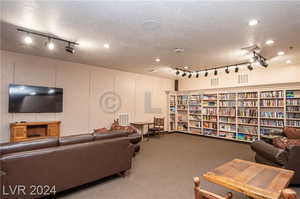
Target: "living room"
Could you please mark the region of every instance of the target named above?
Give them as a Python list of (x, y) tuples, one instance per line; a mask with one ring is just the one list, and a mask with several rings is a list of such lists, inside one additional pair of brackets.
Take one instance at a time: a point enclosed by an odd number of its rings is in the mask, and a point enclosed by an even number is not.
[(300, 3), (296, 1), (185, 1), (25, 1), (0, 1), (1, 11), (0, 130), (0, 184), (1, 198), (104, 198), (108, 199), (145, 198), (210, 198), (223, 199), (251, 197), (268, 199), (295, 198), (300, 195), (300, 49)]

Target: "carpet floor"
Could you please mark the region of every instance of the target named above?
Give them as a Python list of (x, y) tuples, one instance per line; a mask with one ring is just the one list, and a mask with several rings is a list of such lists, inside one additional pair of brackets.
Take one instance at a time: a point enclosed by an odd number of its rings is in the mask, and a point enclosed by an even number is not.
[[(160, 138), (152, 138), (147, 142), (143, 142), (141, 150), (133, 160), (133, 167), (129, 172), (128, 176), (124, 177), (114, 176), (58, 194), (56, 198), (77, 199), (81, 199), (85, 198), (92, 199), (193, 199), (193, 176), (200, 176), (201, 182), (201, 186), (205, 189), (222, 195), (230, 190), (215, 184), (210, 183), (203, 179), (202, 174), (211, 169), (221, 164), (236, 158), (252, 161), (254, 160), (254, 155), (250, 148), (249, 144), (240, 143), (218, 139), (181, 134), (170, 134), (165, 135)], [(246, 197), (239, 193), (234, 192), (234, 198), (241, 198), (246, 199)], [(300, 196), (300, 188), (294, 188), (297, 192)]]

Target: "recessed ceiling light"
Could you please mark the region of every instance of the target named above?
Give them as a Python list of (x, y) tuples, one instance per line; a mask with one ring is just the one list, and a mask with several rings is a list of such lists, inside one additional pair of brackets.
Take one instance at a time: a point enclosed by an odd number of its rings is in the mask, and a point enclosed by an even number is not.
[(188, 69), (189, 67), (188, 66), (184, 66), (184, 69)]
[(283, 51), (280, 51), (276, 54), (279, 56), (281, 56), (285, 54)]
[(265, 43), (265, 44), (270, 45), (274, 44), (274, 41), (272, 40), (267, 40)]
[(156, 62), (160, 62), (160, 59), (158, 58), (155, 59)]
[(248, 25), (250, 26), (254, 26), (258, 24), (258, 20), (254, 19), (253, 19), (249, 21)]
[(291, 60), (287, 60), (286, 63), (289, 64), (293, 62)]
[(107, 48), (107, 49), (111, 47), (109, 46), (111, 45), (107, 44), (102, 45), (105, 47), (103, 48)]
[(31, 44), (32, 42), (32, 38), (28, 36), (27, 35), (24, 39), (25, 43), (27, 44)]

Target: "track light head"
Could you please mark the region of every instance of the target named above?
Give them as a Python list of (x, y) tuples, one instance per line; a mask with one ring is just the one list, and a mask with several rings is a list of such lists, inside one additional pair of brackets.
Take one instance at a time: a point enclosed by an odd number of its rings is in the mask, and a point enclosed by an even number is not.
[(208, 76), (208, 72), (207, 69), (204, 75), (206, 78)]
[(268, 65), (265, 59), (261, 57), (258, 59), (259, 64), (264, 67), (266, 67), (264, 68), (268, 67)]
[(236, 66), (235, 70), (236, 74), (239, 70), (238, 66)]
[(49, 37), (47, 43), (46, 41), (46, 46), (47, 46), (49, 50), (53, 50), (55, 46), (53, 42), (52, 42), (50, 38)]
[(185, 77), (186, 76), (186, 72), (185, 71), (182, 75), (182, 77)]
[(199, 73), (197, 73), (196, 76), (196, 78), (199, 78)]
[(188, 77), (189, 78), (193, 77), (192, 76), (192, 73), (190, 73)]
[(214, 73), (215, 77), (218, 73), (217, 69), (215, 69)]
[(76, 53), (75, 52), (75, 49), (72, 47), (70, 43), (67, 44), (69, 45), (65, 47), (66, 52), (68, 52), (72, 54)]
[(249, 71), (252, 71), (253, 69), (252, 65), (250, 63), (247, 67)]
[(24, 42), (27, 44), (31, 44), (33, 41), (31, 37), (27, 35), (24, 39)]
[(225, 70), (225, 71), (228, 75), (230, 72), (228, 66)]
[(179, 75), (180, 73), (180, 71), (178, 69), (176, 72), (176, 75)]

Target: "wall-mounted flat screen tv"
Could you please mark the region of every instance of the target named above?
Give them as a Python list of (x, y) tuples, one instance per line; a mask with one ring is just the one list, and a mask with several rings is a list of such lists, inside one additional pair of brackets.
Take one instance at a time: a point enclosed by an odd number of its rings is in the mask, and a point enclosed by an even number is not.
[(63, 111), (63, 88), (56, 88), (36, 86), (23, 85), (13, 84), (9, 84), (9, 112), (12, 113), (55, 113)]

